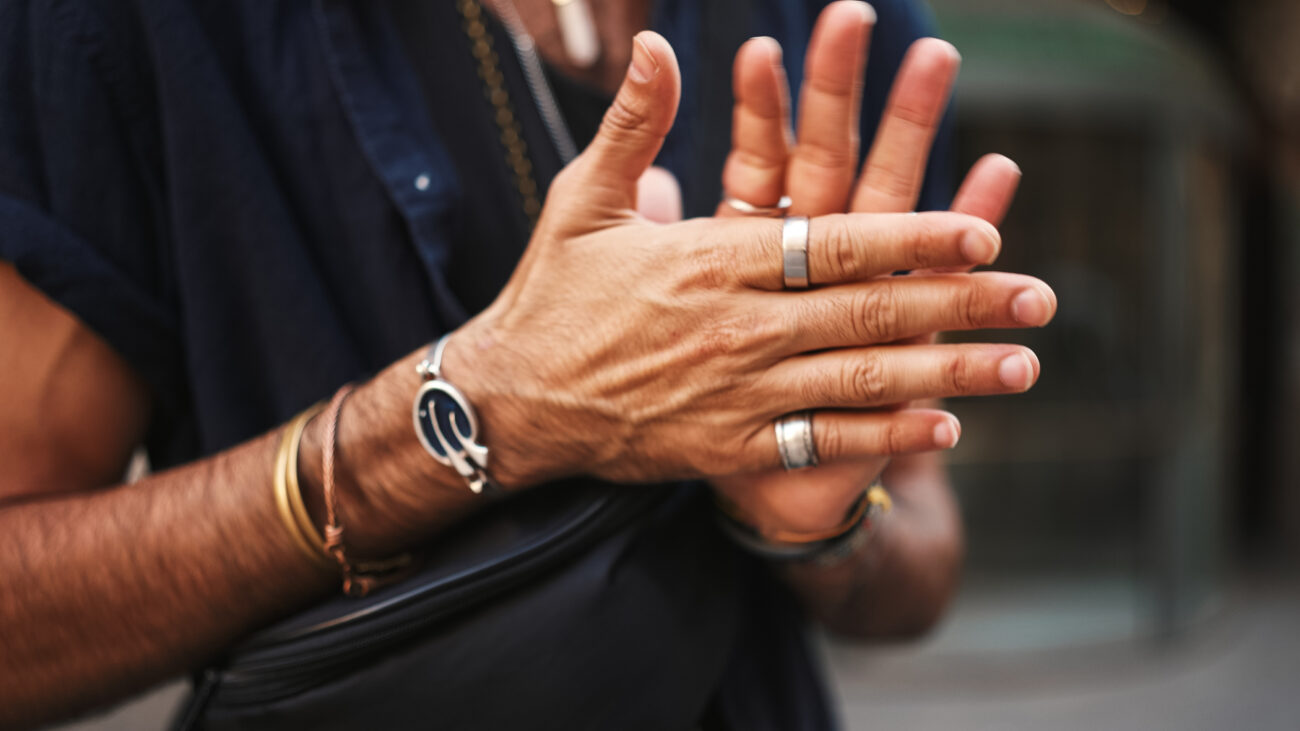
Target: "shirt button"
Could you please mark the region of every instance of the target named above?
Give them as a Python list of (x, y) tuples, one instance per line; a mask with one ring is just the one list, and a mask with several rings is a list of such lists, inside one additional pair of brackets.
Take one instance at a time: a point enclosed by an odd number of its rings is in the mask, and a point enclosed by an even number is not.
[(431, 181), (427, 174), (420, 174), (415, 178), (414, 185), (416, 189), (422, 192), (428, 189)]

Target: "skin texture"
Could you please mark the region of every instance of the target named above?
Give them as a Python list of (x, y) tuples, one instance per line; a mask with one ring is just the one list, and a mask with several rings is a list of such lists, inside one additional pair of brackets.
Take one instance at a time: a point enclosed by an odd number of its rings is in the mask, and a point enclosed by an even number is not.
[[(732, 195), (760, 206), (773, 206), (782, 195), (791, 195), (795, 214), (820, 215), (847, 209), (856, 212), (899, 212), (913, 209), (919, 196), (930, 149), (948, 102), (960, 60), (955, 48), (934, 38), (917, 41), (905, 57), (863, 169), (856, 171), (862, 75), (874, 13), (864, 2), (837, 2), (825, 9), (815, 28), (806, 66), (797, 139), (790, 130), (789, 96), (778, 43), (768, 38), (753, 39), (741, 48), (735, 62), (733, 148), (724, 171), (724, 188)], [(830, 570), (811, 566), (783, 566), (782, 573), (799, 592), (812, 613), (843, 634), (866, 637), (919, 632), (934, 624), (955, 589), (963, 545), (960, 517), (939, 457), (929, 454), (858, 460), (843, 460), (795, 473), (772, 472), (715, 479), (712, 484), (761, 528), (816, 530), (836, 523), (863, 488), (879, 474), (894, 494), (896, 511), (879, 522), (878, 534), (851, 559)], [(1018, 166), (1004, 157), (990, 154), (972, 168), (954, 200), (953, 209), (999, 225), (1009, 206), (1021, 176)], [(1038, 375), (1038, 361), (1030, 353), (1027, 360), (1008, 359), (1006, 376), (1032, 382)], [(935, 433), (936, 447), (953, 446), (961, 432), (954, 418), (949, 435)], [(966, 266), (921, 268), (919, 276), (970, 271)], [(934, 343), (933, 334), (902, 339), (909, 344)], [(724, 203), (717, 215), (733, 216), (739, 213)], [(1029, 302), (1024, 309), (1046, 304)]]
[[(658, 35), (640, 34), (634, 46), (637, 57), (596, 142), (555, 182), (539, 228), (513, 278), (492, 306), (451, 339), (443, 369), (479, 409), (497, 478), (516, 491), (552, 477), (588, 473), (626, 482), (763, 472), (779, 464), (770, 421), (781, 413), (806, 408), (843, 407), (816, 421), (819, 449), (825, 459), (873, 460), (936, 448), (935, 427), (953, 423), (942, 410), (875, 408), (920, 398), (1017, 392), (1029, 386), (1037, 368), (1008, 384), (998, 377), (1007, 357), (1034, 360), (1028, 350), (1008, 345), (887, 345), (935, 330), (1042, 325), (1055, 307), (1050, 288), (1029, 276), (955, 273), (890, 280), (884, 275), (903, 268), (957, 268), (991, 261), (1000, 243), (992, 225), (965, 214), (839, 214), (814, 221), (812, 276), (824, 288), (803, 295), (780, 292), (779, 222), (739, 218), (656, 224), (637, 214), (638, 183), (671, 123), (680, 82), (671, 49)], [(115, 485), (148, 420), (148, 395), (130, 369), (107, 345), (4, 266), (0, 268), (0, 324), (7, 344), (0, 398), (0, 586), (0, 688), (0, 727), (31, 725), (106, 702), (201, 664), (241, 635), (338, 589), (338, 578), (301, 557), (277, 519), (270, 486), (277, 434), (264, 435), (218, 455), (126, 485)], [(412, 547), (474, 510), (475, 503), (456, 475), (427, 458), (408, 422), (421, 348), (369, 381), (348, 400), (339, 429), (339, 489), (349, 544), (359, 556), (386, 556)], [(941, 482), (917, 462), (915, 485), (917, 516), (896, 510), (898, 532), (883, 528), (873, 541), (881, 550), (829, 573), (794, 573), (789, 577), (819, 617), (854, 630), (903, 631), (927, 618), (952, 581), (917, 570), (956, 529), (923, 496)], [(304, 495), (320, 521), (320, 419), (307, 425), (300, 456)], [(1018, 317), (1011, 302), (1026, 291), (1048, 303), (1041, 311)], [(862, 588), (879, 578), (894, 581), (894, 599), (865, 595)], [(853, 619), (864, 602), (875, 609), (871, 625)], [(981, 244), (973, 258), (963, 241)]]
[[(703, 219), (658, 226), (635, 213), (638, 185), (673, 121), (680, 85), (672, 49), (653, 33), (641, 33), (628, 76), (595, 142), (555, 180), (550, 201), (518, 269), (495, 303), (456, 334), (446, 350), (447, 374), (469, 394), (503, 450), (495, 471), (506, 484), (527, 484), (562, 474), (573, 454), (580, 454), (586, 472), (618, 482), (747, 472), (779, 465), (771, 421), (790, 411), (835, 406), (814, 424), (821, 455), (828, 459), (933, 450), (937, 425), (952, 425), (951, 416), (931, 409), (863, 410), (926, 397), (1020, 392), (1032, 385), (1033, 354), (1019, 346), (984, 344), (875, 347), (939, 330), (1044, 325), (1055, 303), (1050, 288), (1034, 278), (1000, 273), (899, 278), (882, 276), (900, 269), (967, 266), (992, 261), (1000, 243), (995, 227), (966, 214), (835, 214), (813, 220), (809, 278), (824, 288), (795, 296), (781, 289), (778, 221), (767, 219)], [(1041, 304), (1035, 312), (1016, 312), (1011, 305), (1022, 294)], [(1024, 367), (1005, 380), (1007, 358)], [(612, 435), (597, 445), (584, 441), (588, 434)]]
[[(24, 726), (66, 716), (192, 669), (248, 632), (338, 588), (338, 577), (307, 561), (292, 544), (276, 513), (269, 482), (279, 435), (266, 435), (211, 458), (114, 488), (146, 423), (149, 405), (144, 390), (118, 355), (77, 321), (20, 279), (9, 265), (0, 265), (0, 318), (7, 342), (23, 346), (4, 349), (0, 364), (11, 377), (0, 383), (0, 464), (0, 586), (0, 682), (5, 700), (0, 706), (0, 727)], [(390, 555), (474, 508), (460, 480), (435, 467), (415, 442), (409, 423), (409, 403), (417, 383), (414, 355), (353, 395), (342, 427), (345, 458), (339, 478), (341, 502), (351, 542), (361, 554)], [(301, 450), (303, 491), (319, 501), (319, 419), (309, 429)], [(423, 484), (426, 490), (414, 507), (390, 484)], [(350, 475), (359, 470), (372, 476), (363, 494)]]

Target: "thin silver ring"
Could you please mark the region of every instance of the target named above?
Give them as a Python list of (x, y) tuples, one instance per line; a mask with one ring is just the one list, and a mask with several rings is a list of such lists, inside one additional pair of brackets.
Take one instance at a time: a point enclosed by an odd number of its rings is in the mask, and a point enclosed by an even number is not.
[(774, 422), (775, 435), (783, 466), (787, 471), (819, 466), (819, 462), (814, 441), (812, 421), (813, 411), (804, 411), (785, 416)]
[(809, 288), (808, 265), (809, 260), (808, 253), (810, 227), (808, 217), (788, 217), (783, 220), (782, 238), (783, 258), (783, 279), (785, 288), (789, 290), (800, 290)]
[(757, 206), (741, 199), (726, 194), (723, 199), (723, 203), (744, 215), (774, 218), (785, 216), (790, 210), (792, 206), (792, 199), (788, 196), (782, 196), (776, 206), (768, 207)]

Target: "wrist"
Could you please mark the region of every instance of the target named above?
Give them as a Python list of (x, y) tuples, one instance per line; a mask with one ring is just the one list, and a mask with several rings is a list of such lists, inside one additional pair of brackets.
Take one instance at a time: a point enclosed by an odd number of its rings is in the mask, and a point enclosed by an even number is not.
[(489, 458), (486, 470), (500, 487), (508, 492), (516, 491), (573, 473), (564, 457), (568, 450), (555, 448), (555, 436), (563, 431), (562, 425), (551, 423), (529, 406), (539, 403), (539, 399), (529, 397), (528, 381), (530, 369), (518, 365), (527, 362), (527, 356), (513, 351), (492, 333), (490, 327), (477, 318), (460, 329), (450, 338), (443, 352), (441, 367), (444, 379), (462, 392), (477, 414), (482, 444), (488, 448)]
[(831, 463), (814, 469), (789, 472), (771, 472), (715, 478), (711, 483), (716, 493), (728, 500), (742, 519), (768, 536), (780, 531), (814, 533), (831, 529), (842, 521), (846, 513), (866, 488), (880, 479), (889, 460), (882, 458)]
[[(358, 387), (346, 404), (336, 427), (335, 480), (342, 523), (347, 527), (348, 548), (363, 557), (386, 557), (424, 541), (432, 533), (473, 511), (481, 498), (468, 491), (457, 474), (432, 460), (414, 435), (410, 414), (412, 399), (420, 383), (414, 365), (419, 358), (413, 355), (396, 363), (374, 379)], [(299, 478), (308, 509), (318, 527), (325, 524), (322, 471), (325, 420), (317, 416), (306, 426), (299, 451)]]
[(873, 531), (875, 521), (892, 509), (892, 500), (886, 490), (877, 483), (861, 492), (838, 524), (827, 529), (813, 532), (797, 532), (781, 530), (763, 530), (750, 523), (724, 498), (717, 498), (719, 522), (725, 533), (736, 543), (751, 553), (776, 561), (802, 563), (815, 563), (822, 566), (835, 566), (855, 552)]

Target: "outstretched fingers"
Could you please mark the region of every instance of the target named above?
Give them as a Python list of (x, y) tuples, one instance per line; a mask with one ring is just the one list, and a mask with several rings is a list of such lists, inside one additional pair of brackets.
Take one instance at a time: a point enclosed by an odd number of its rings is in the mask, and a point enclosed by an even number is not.
[[(776, 207), (785, 192), (786, 168), (792, 137), (789, 127), (789, 90), (782, 62), (781, 46), (773, 39), (761, 36), (746, 42), (737, 53), (734, 71), (733, 147), (727, 159), (723, 174), (723, 189), (727, 195), (754, 206), (764, 208)], [(725, 216), (743, 215), (741, 211), (725, 203), (719, 206), (718, 215)]]
[[(944, 211), (919, 214), (838, 214), (811, 219), (808, 228), (807, 250), (808, 278), (813, 286), (862, 281), (900, 270), (985, 264), (992, 262), (1000, 251), (1001, 238), (994, 226), (974, 217)], [(756, 289), (783, 290), (783, 221), (749, 218), (726, 221), (727, 232), (713, 228), (697, 236), (705, 245), (725, 247), (714, 260), (725, 264), (739, 283)], [(725, 224), (716, 220), (694, 224), (713, 227)]]
[(859, 126), (863, 77), (870, 34), (876, 19), (874, 11), (867, 3), (844, 0), (828, 5), (819, 18), (810, 40), (799, 104), (797, 144), (790, 160), (787, 180), (795, 214), (814, 216), (846, 210), (856, 174), (859, 146)]
[(1019, 166), (1008, 157), (998, 154), (990, 154), (982, 157), (972, 166), (953, 201), (951, 211), (972, 215), (999, 226), (1010, 208), (1022, 176)]
[(960, 63), (960, 56), (952, 45), (933, 37), (915, 42), (904, 58), (853, 197), (851, 210), (862, 212), (898, 212), (913, 210), (919, 196), (930, 151), (949, 99)]
[(1056, 296), (1044, 282), (1030, 276), (998, 272), (983, 272), (972, 274), (954, 274), (919, 277), (883, 277), (864, 283), (825, 288), (769, 302), (770, 319), (783, 321), (792, 336), (786, 343), (790, 354), (829, 349), (891, 343), (935, 332), (1038, 327), (1046, 325), (1056, 313)]
[(959, 344), (890, 346), (836, 350), (789, 358), (774, 366), (765, 374), (761, 390), (771, 394), (771, 409), (787, 412), (821, 408), (842, 409), (877, 408), (921, 399), (1022, 393), (1031, 388), (1038, 378), (1039, 361), (1032, 351), (1022, 346), (1001, 344)]
[[(989, 154), (978, 160), (968, 173), (954, 199), (951, 210), (982, 219), (995, 226), (1000, 226), (1010, 207), (1022, 177), (1019, 166), (1008, 157), (997, 154)], [(913, 273), (920, 275), (969, 271), (973, 265), (962, 265), (930, 268)]]
[[(892, 411), (849, 411), (821, 410), (812, 413), (812, 434), (817, 456), (822, 463), (874, 457), (889, 457), (951, 448), (958, 442), (961, 432), (960, 422), (949, 412), (932, 409), (912, 408)], [(775, 430), (769, 426), (756, 432), (748, 441), (749, 462), (761, 468), (778, 468), (782, 466)]]

